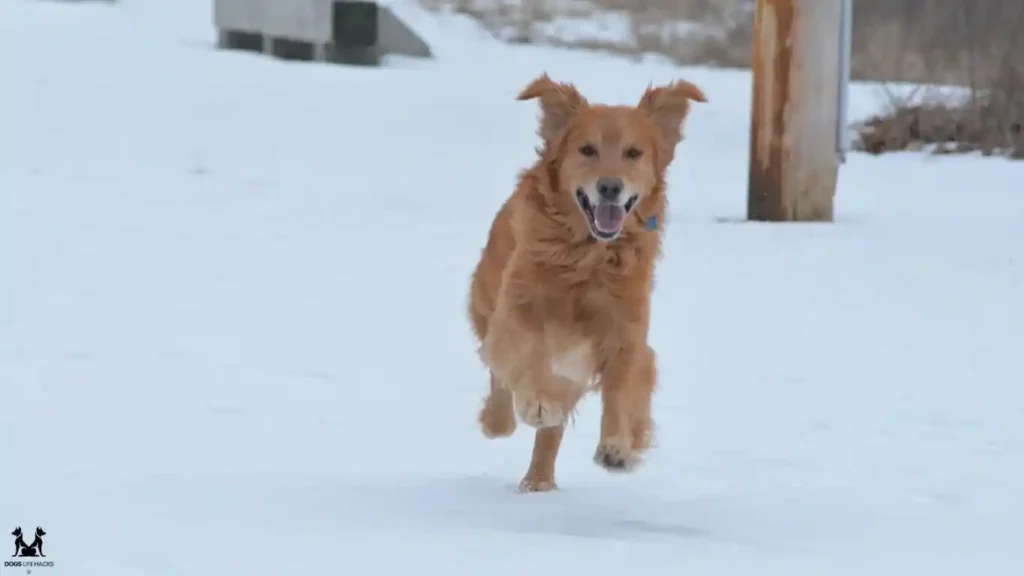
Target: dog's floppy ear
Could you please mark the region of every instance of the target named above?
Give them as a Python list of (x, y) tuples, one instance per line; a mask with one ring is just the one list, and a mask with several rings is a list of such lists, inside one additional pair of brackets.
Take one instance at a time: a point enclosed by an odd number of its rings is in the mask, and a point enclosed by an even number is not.
[(545, 72), (523, 89), (516, 99), (522, 101), (539, 98), (542, 116), (538, 133), (547, 143), (553, 142), (560, 136), (574, 116), (582, 109), (587, 106), (587, 102), (572, 84), (554, 82)]
[(689, 82), (680, 80), (666, 86), (658, 87), (649, 86), (643, 95), (637, 107), (647, 113), (654, 123), (665, 146), (672, 150), (683, 137), (683, 125), (689, 110), (689, 101), (707, 102), (707, 98), (700, 88)]

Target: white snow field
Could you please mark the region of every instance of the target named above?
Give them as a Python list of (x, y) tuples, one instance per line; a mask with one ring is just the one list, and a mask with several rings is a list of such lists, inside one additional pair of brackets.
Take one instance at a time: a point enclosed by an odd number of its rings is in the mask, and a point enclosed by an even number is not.
[[(7, 0), (0, 5), (0, 265), (0, 528), (44, 526), (48, 566), (32, 570), (37, 576), (497, 575), (1018, 575), (1024, 567), (1024, 164), (974, 157), (852, 156), (842, 169), (835, 224), (738, 224), (745, 214), (749, 75), (497, 43), (464, 19), (395, 6), (438, 51), (436, 61), (395, 60), (384, 70), (282, 62), (256, 55), (215, 51), (209, 3), (199, 0), (129, 0), (107, 4)], [(660, 354), (659, 445), (634, 475), (612, 476), (590, 461), (597, 441), (599, 398), (588, 398), (562, 449), (556, 493), (517, 494), (534, 435), (524, 425), (511, 440), (487, 441), (474, 422), (487, 382), (465, 314), (468, 280), (494, 213), (533, 156), (536, 104), (515, 102), (515, 92), (543, 70), (576, 84), (594, 101), (634, 103), (648, 83), (684, 77), (702, 86), (712, 102), (695, 106), (670, 179), (671, 214), (654, 300), (652, 342)], [(852, 93), (854, 112), (862, 117), (879, 103), (870, 86)]]

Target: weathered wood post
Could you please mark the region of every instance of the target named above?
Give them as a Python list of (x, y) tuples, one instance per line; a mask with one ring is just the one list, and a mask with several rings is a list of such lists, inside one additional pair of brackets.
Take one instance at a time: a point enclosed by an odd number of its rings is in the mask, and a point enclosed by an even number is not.
[(748, 193), (748, 221), (831, 221), (839, 166), (845, 145), (845, 94), (849, 63), (844, 61), (849, 38), (844, 22), (849, 25), (849, 0), (756, 0), (752, 66), (753, 86)]

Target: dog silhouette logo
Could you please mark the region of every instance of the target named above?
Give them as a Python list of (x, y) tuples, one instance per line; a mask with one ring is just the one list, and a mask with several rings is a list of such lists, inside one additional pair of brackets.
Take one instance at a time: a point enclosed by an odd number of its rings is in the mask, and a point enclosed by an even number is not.
[(47, 534), (42, 527), (35, 528), (34, 538), (31, 544), (26, 544), (21, 527), (16, 527), (11, 534), (15, 537), (15, 552), (12, 557), (45, 557), (43, 550), (43, 541), (42, 537)]

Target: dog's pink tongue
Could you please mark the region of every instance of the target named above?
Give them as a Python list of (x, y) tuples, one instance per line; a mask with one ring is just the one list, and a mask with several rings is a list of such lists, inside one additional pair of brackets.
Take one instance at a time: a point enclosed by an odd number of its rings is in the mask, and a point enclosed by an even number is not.
[(625, 209), (617, 204), (601, 202), (594, 209), (594, 222), (599, 231), (607, 233), (617, 232), (621, 227), (623, 223), (625, 215)]

